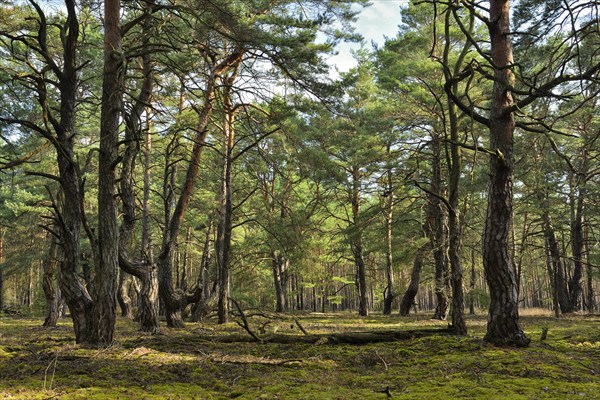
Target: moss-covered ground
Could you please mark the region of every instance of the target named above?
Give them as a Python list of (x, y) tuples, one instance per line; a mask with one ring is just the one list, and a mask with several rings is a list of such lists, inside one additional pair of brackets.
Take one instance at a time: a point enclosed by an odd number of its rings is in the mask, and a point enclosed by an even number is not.
[[(426, 335), (391, 342), (359, 345), (333, 344), (325, 340), (315, 343), (258, 343), (248, 341), (249, 336), (235, 323), (220, 326), (211, 322), (188, 324), (186, 328), (175, 330), (164, 328), (162, 334), (149, 336), (138, 333), (134, 322), (119, 320), (115, 345), (104, 349), (87, 349), (75, 344), (70, 320), (62, 320), (57, 328), (41, 328), (42, 319), (18, 317), (0, 317), (0, 398), (15, 399), (398, 399), (600, 399), (600, 316), (572, 315), (556, 319), (544, 314), (522, 315), (522, 325), (532, 340), (530, 347), (523, 349), (499, 348), (483, 343), (485, 316), (468, 317), (469, 336)], [(268, 324), (266, 333), (302, 335), (293, 321), (296, 317), (309, 333), (328, 333), (350, 331), (405, 331), (447, 327), (447, 322), (429, 320), (426, 315), (405, 318), (376, 315), (364, 319), (350, 314), (300, 314)], [(542, 331), (547, 328), (547, 339), (541, 340)]]

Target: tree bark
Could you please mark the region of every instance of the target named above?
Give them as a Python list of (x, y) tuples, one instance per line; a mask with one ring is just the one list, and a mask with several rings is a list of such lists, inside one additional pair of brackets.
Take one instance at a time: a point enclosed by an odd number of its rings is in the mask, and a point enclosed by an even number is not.
[(192, 301), (197, 301), (196, 297), (189, 299), (186, 294), (176, 291), (173, 287), (173, 267), (172, 263), (175, 246), (181, 223), (191, 199), (199, 167), (202, 151), (208, 130), (208, 127), (214, 104), (215, 90), (218, 78), (228, 71), (232, 66), (240, 63), (243, 55), (241, 49), (233, 52), (216, 64), (212, 65), (204, 94), (204, 103), (199, 115), (198, 123), (192, 151), (181, 192), (172, 215), (168, 215), (168, 219), (162, 241), (161, 252), (158, 258), (158, 274), (160, 295), (165, 307), (165, 314), (168, 326), (173, 327), (183, 327), (184, 325), (181, 315), (182, 310)]
[(137, 318), (140, 324), (140, 331), (148, 333), (160, 333), (158, 310), (158, 281), (156, 267), (150, 250), (148, 205), (149, 185), (150, 127), (146, 125), (146, 138), (144, 184), (144, 205), (142, 221), (142, 227), (141, 260), (135, 261), (131, 259), (129, 250), (132, 246), (131, 239), (136, 221), (136, 207), (133, 175), (142, 139), (142, 128), (140, 123), (144, 111), (149, 112), (148, 106), (152, 99), (154, 77), (153, 62), (150, 51), (149, 39), (153, 21), (150, 11), (151, 4), (149, 2), (145, 8), (146, 15), (142, 23), (143, 36), (142, 41), (142, 47), (145, 51), (142, 57), (142, 69), (143, 77), (139, 93), (128, 113), (123, 116), (125, 121), (125, 140), (126, 146), (122, 157), (120, 178), (119, 182), (122, 207), (122, 220), (119, 229), (119, 265), (122, 274), (130, 274), (140, 279), (141, 285)]
[(423, 258), (430, 245), (428, 242), (427, 244), (423, 245), (418, 249), (414, 259), (413, 268), (411, 274), (409, 285), (401, 301), (400, 308), (400, 316), (408, 316), (411, 308), (415, 305), (415, 300), (420, 283), (420, 276), (423, 265)]
[(119, 251), (116, 194), (115, 185), (118, 160), (119, 132), (120, 119), (123, 106), (123, 83), (125, 71), (125, 56), (121, 47), (120, 16), (120, 0), (104, 0), (104, 62), (100, 136), (98, 198), (98, 251), (96, 263), (95, 288), (93, 310), (93, 328), (91, 334), (91, 344), (105, 346), (112, 344), (116, 320), (116, 297)]
[(494, 66), (494, 81), (491, 101), (490, 118), (490, 147), (496, 152), (496, 156), (490, 156), (490, 180), (486, 221), (483, 237), (483, 258), (486, 278), (490, 291), (490, 302), (485, 340), (496, 345), (527, 346), (530, 340), (519, 326), (518, 302), (516, 277), (510, 257), (509, 246), (512, 213), (514, 164), (513, 139), (515, 124), (513, 112), (506, 110), (514, 104), (511, 89), (515, 80), (512, 70), (513, 60), (509, 18), (510, 9), (509, 0), (491, 0), (488, 27), (490, 35), (492, 59)]
[[(564, 312), (576, 312), (582, 310), (583, 284), (583, 251), (584, 243), (583, 236), (584, 202), (586, 189), (584, 179), (585, 173), (577, 174), (574, 191), (577, 192), (571, 196), (572, 208), (573, 208), (571, 222), (571, 246), (573, 262), (573, 272), (568, 283), (569, 295), (569, 304), (568, 309)], [(586, 157), (584, 153), (584, 166), (587, 162)]]
[[(385, 216), (386, 238), (386, 266), (385, 270), (386, 280), (386, 287), (384, 293), (384, 300), (383, 315), (390, 315), (392, 311), (392, 305), (395, 298), (396, 297), (394, 285), (393, 260), (393, 220), (394, 202), (393, 173), (390, 167), (387, 172), (387, 186), (386, 190), (387, 196), (387, 206), (384, 212)], [(390, 144), (387, 147), (388, 156), (390, 153)]]
[(272, 253), (272, 266), (276, 297), (276, 305), (275, 312), (285, 312), (287, 309), (287, 290), (288, 270), (289, 261), (282, 256), (278, 250), (274, 250)]
[(46, 303), (46, 315), (43, 326), (50, 327), (56, 326), (59, 317), (60, 291), (58, 286), (56, 273), (59, 267), (59, 245), (54, 237), (50, 235), (50, 243), (47, 257), (42, 261), (43, 273), (42, 285)]
[(356, 271), (356, 280), (358, 291), (358, 301), (359, 299), (358, 310), (360, 316), (368, 316), (368, 311), (366, 273), (366, 268), (363, 255), (362, 224), (360, 212), (361, 199), (360, 198), (360, 172), (358, 167), (352, 166), (352, 186), (351, 193), (352, 215), (352, 224), (350, 236), (351, 248), (355, 263)]
[(586, 263), (586, 283), (587, 289), (586, 304), (586, 308), (589, 313), (593, 314), (596, 308), (594, 290), (593, 279), (594, 277), (593, 270), (590, 258), (590, 241), (589, 237), (590, 223), (589, 219), (586, 219), (584, 226), (584, 246)]

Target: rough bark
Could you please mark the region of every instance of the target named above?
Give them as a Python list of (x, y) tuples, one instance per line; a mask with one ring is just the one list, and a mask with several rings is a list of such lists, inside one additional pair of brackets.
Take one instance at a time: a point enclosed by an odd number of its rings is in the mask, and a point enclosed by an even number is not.
[(132, 302), (130, 297), (128, 293), (130, 285), (131, 275), (123, 271), (119, 272), (119, 279), (117, 293), (117, 300), (119, 307), (121, 311), (121, 317), (131, 319), (133, 316), (132, 306)]
[(47, 257), (42, 262), (43, 276), (42, 281), (42, 285), (46, 303), (46, 315), (43, 326), (50, 327), (56, 326), (59, 317), (60, 292), (57, 282), (57, 273), (60, 261), (59, 258), (59, 245), (54, 237), (51, 236)]
[(448, 232), (447, 227), (448, 217), (448, 213), (444, 211), (441, 199), (443, 195), (441, 172), (441, 153), (440, 138), (436, 135), (431, 142), (432, 152), (431, 162), (432, 166), (431, 195), (428, 196), (428, 211), (427, 232), (432, 244), (435, 266), (435, 290), (436, 304), (433, 319), (446, 320), (449, 308), (448, 289)]
[(490, 146), (497, 154), (490, 157), (490, 180), (486, 221), (483, 237), (483, 258), (486, 278), (490, 291), (490, 302), (485, 340), (496, 345), (527, 346), (530, 341), (519, 326), (518, 300), (516, 277), (510, 257), (509, 246), (512, 213), (514, 164), (513, 139), (515, 124), (513, 112), (507, 110), (513, 105), (513, 98), (510, 90), (514, 85), (514, 76), (512, 70), (513, 60), (509, 18), (510, 7), (508, 0), (491, 0), (488, 27), (490, 33), (492, 60), (494, 64), (494, 80), (491, 103), (489, 128), (490, 134)]
[[(142, 25), (143, 33), (142, 48), (146, 49), (142, 58), (142, 69), (143, 77), (138, 95), (129, 112), (124, 115), (125, 125), (125, 140), (126, 146), (122, 158), (119, 183), (122, 208), (122, 218), (119, 230), (119, 266), (122, 270), (121, 274), (130, 274), (140, 279), (141, 285), (137, 318), (140, 324), (140, 331), (148, 333), (156, 333), (160, 331), (158, 311), (158, 283), (156, 267), (153, 261), (149, 246), (149, 227), (148, 210), (144, 209), (142, 232), (141, 260), (133, 260), (130, 254), (131, 240), (136, 221), (136, 198), (134, 188), (134, 172), (136, 161), (140, 151), (140, 143), (142, 139), (142, 130), (141, 123), (144, 110), (148, 108), (152, 98), (154, 75), (149, 39), (153, 19), (150, 13), (150, 3), (145, 10), (146, 15)], [(144, 190), (144, 199), (146, 208), (149, 194), (148, 170), (149, 162), (149, 128), (147, 125), (146, 136)]]
[(119, 23), (120, 17), (120, 0), (104, 0), (104, 61), (100, 131), (100, 145), (98, 165), (99, 180), (98, 185), (98, 245), (94, 286), (93, 327), (91, 334), (91, 343), (100, 346), (110, 345), (113, 340), (116, 318), (116, 300), (119, 244), (118, 235), (116, 192), (116, 169), (118, 162), (119, 130), (123, 98), (123, 82), (125, 70), (125, 57), (121, 44), (122, 40)]
[(596, 306), (595, 301), (594, 284), (593, 286), (594, 276), (593, 269), (592, 265), (590, 261), (590, 237), (589, 239), (590, 222), (589, 220), (585, 221), (584, 234), (584, 250), (587, 264), (586, 265), (586, 285), (587, 289), (586, 304), (586, 309), (590, 314), (594, 313)]
[(426, 252), (430, 245), (429, 243), (422, 246), (418, 249), (414, 259), (413, 267), (411, 273), (409, 285), (401, 301), (400, 308), (400, 316), (408, 316), (411, 308), (415, 305), (415, 298), (417, 294), (420, 283), (420, 276), (423, 265), (423, 259)]

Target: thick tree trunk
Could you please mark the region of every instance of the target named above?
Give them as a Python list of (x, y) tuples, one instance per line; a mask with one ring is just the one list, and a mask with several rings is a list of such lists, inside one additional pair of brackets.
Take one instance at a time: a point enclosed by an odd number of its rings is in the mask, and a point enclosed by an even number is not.
[(105, 346), (112, 344), (116, 320), (116, 298), (119, 251), (116, 194), (116, 168), (118, 161), (119, 129), (123, 98), (123, 82), (125, 71), (125, 56), (121, 47), (121, 34), (119, 25), (120, 15), (120, 0), (104, 0), (104, 65), (100, 136), (98, 198), (98, 252), (94, 285), (93, 324), (91, 344)]
[(516, 277), (510, 257), (509, 246), (512, 213), (514, 161), (513, 148), (513, 138), (515, 125), (513, 112), (506, 110), (514, 104), (510, 88), (514, 87), (514, 76), (511, 69), (513, 62), (509, 17), (510, 9), (509, 0), (490, 0), (490, 19), (488, 25), (490, 34), (492, 59), (495, 67), (495, 77), (492, 94), (490, 116), (490, 147), (498, 154), (490, 157), (490, 181), (487, 212), (483, 238), (483, 256), (486, 278), (490, 291), (490, 301), (487, 330), (485, 341), (499, 345), (527, 346), (530, 341), (519, 326), (518, 302)]
[(46, 303), (46, 315), (43, 326), (52, 327), (56, 326), (59, 317), (60, 293), (58, 286), (56, 273), (58, 269), (60, 261), (59, 258), (59, 245), (54, 237), (50, 237), (50, 243), (47, 258), (43, 260), (42, 264), (43, 270), (43, 276), (42, 285)]
[(81, 253), (80, 244), (81, 229), (83, 216), (82, 211), (83, 197), (74, 156), (75, 126), (75, 113), (78, 83), (77, 72), (78, 64), (76, 58), (79, 33), (79, 24), (74, 0), (67, 0), (65, 4), (68, 17), (68, 33), (64, 40), (64, 64), (63, 71), (59, 77), (60, 99), (60, 125), (56, 132), (56, 154), (63, 199), (60, 209), (60, 223), (58, 227), (63, 257), (60, 266), (59, 284), (61, 292), (69, 309), (73, 323), (76, 343), (84, 343), (90, 339), (92, 300), (88, 292), (79, 279), (78, 268)]
[(415, 256), (409, 285), (400, 303), (400, 316), (408, 316), (411, 308), (415, 305), (415, 300), (420, 284), (420, 276), (423, 265), (423, 260), (425, 253), (429, 248), (431, 244), (427, 243), (419, 248)]

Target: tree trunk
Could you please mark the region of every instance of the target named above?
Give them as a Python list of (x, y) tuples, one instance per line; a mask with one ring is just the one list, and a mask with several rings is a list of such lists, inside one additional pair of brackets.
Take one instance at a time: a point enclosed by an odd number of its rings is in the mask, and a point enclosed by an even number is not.
[(4, 261), (4, 256), (3, 252), (4, 244), (4, 228), (1, 224), (0, 227), (0, 313), (2, 313), (4, 309), (4, 271), (2, 265)]
[(116, 168), (118, 161), (119, 129), (123, 98), (123, 82), (125, 71), (125, 56), (121, 47), (120, 16), (120, 0), (104, 0), (104, 64), (100, 135), (98, 201), (98, 252), (96, 265), (91, 344), (105, 346), (112, 344), (116, 320), (116, 299), (119, 247), (115, 182), (116, 178)]
[(77, 168), (75, 164), (74, 143), (76, 135), (75, 126), (76, 104), (78, 85), (77, 70), (79, 66), (76, 58), (79, 33), (79, 25), (75, 3), (71, 0), (66, 0), (65, 5), (67, 10), (68, 33), (64, 41), (64, 64), (63, 71), (59, 78), (60, 96), (60, 125), (56, 132), (56, 154), (63, 200), (60, 209), (60, 223), (58, 227), (63, 256), (60, 265), (59, 284), (61, 292), (69, 309), (73, 323), (76, 343), (84, 343), (90, 339), (92, 300), (88, 292), (79, 279), (78, 268), (81, 253), (80, 244), (80, 239), (83, 216), (82, 211), (83, 195)]
[(358, 167), (352, 166), (352, 173), (351, 203), (352, 207), (352, 223), (350, 235), (350, 244), (356, 268), (356, 283), (358, 291), (358, 311), (360, 316), (368, 316), (368, 311), (367, 296), (366, 269), (363, 255), (362, 226), (360, 211), (361, 200), (360, 197), (360, 171)]
[(414, 259), (413, 268), (411, 274), (409, 285), (401, 301), (400, 308), (400, 316), (408, 316), (411, 308), (415, 305), (415, 300), (420, 284), (420, 276), (423, 265), (423, 258), (430, 245), (428, 242), (427, 244), (423, 245), (418, 249)]
[(272, 266), (274, 281), (276, 296), (276, 312), (285, 312), (287, 309), (287, 283), (288, 273), (287, 269), (289, 261), (282, 256), (278, 250), (274, 250), (272, 253)]
[(44, 259), (42, 263), (43, 271), (43, 278), (42, 285), (46, 302), (46, 317), (43, 326), (50, 327), (56, 326), (59, 317), (60, 291), (56, 279), (57, 278), (56, 274), (60, 262), (59, 257), (59, 245), (54, 237), (51, 235), (47, 258)]
[[(386, 190), (387, 196), (387, 206), (384, 212), (385, 216), (386, 234), (386, 266), (385, 270), (386, 280), (386, 287), (384, 291), (384, 300), (383, 315), (390, 315), (392, 311), (392, 305), (395, 298), (393, 264), (393, 214), (394, 202), (393, 173), (392, 169), (390, 167), (387, 172), (387, 186)], [(387, 147), (388, 156), (390, 153), (390, 144)]]
[(435, 263), (435, 290), (436, 304), (433, 319), (446, 320), (449, 306), (448, 291), (448, 233), (447, 229), (448, 213), (443, 211), (441, 198), (444, 194), (442, 189), (441, 168), (440, 139), (437, 135), (431, 140), (432, 152), (432, 178), (430, 190), (432, 194), (428, 196), (428, 210), (427, 232), (432, 244)]
[(470, 280), (469, 289), (470, 287), (469, 310), (469, 315), (475, 315), (475, 292), (476, 282), (475, 259), (475, 250), (473, 247), (471, 250), (471, 263)]
[(582, 282), (583, 274), (583, 249), (584, 245), (583, 234), (583, 220), (585, 192), (585, 183), (578, 174), (575, 187), (576, 195), (572, 196), (573, 208), (571, 226), (571, 246), (573, 262), (573, 272), (571, 278), (568, 283), (569, 295), (569, 304), (568, 309), (564, 312), (576, 312), (582, 309), (581, 305), (583, 292), (583, 286)]
[(204, 103), (199, 115), (197, 130), (193, 142), (194, 143), (188, 167), (180, 195), (172, 215), (168, 215), (160, 253), (158, 257), (158, 274), (160, 295), (165, 307), (165, 314), (168, 326), (173, 327), (183, 327), (184, 325), (181, 315), (182, 310), (191, 302), (197, 301), (196, 297), (189, 298), (185, 295), (174, 290), (173, 285), (173, 267), (172, 263), (175, 245), (182, 221), (192, 196), (195, 182), (199, 169), (199, 164), (213, 108), (216, 83), (216, 79), (229, 70), (233, 66), (240, 64), (243, 54), (242, 50), (233, 52), (215, 65), (212, 65), (210, 74), (204, 94)]
[(132, 319), (133, 315), (131, 303), (131, 299), (128, 294), (131, 283), (132, 276), (123, 271), (119, 272), (119, 280), (117, 294), (117, 301), (121, 310), (121, 317)]
[(237, 76), (239, 63), (237, 63), (229, 76), (223, 77), (224, 89), (224, 100), (225, 112), (223, 128), (224, 139), (223, 144), (223, 159), (221, 184), (219, 200), (219, 209), (217, 231), (217, 237), (215, 247), (217, 259), (218, 291), (218, 307), (217, 314), (219, 323), (226, 323), (229, 319), (229, 291), (230, 278), (229, 273), (230, 265), (233, 211), (232, 172), (234, 159), (233, 154), (235, 139), (235, 109), (232, 103), (232, 86)]
[(589, 313), (592, 314), (594, 313), (596, 306), (595, 301), (593, 281), (594, 274), (593, 273), (593, 267), (591, 263), (590, 256), (590, 241), (589, 237), (590, 223), (589, 219), (586, 219), (585, 223), (584, 232), (584, 245), (586, 261), (586, 283), (587, 289), (586, 304), (586, 308)]
[(554, 312), (558, 315), (562, 312), (568, 312), (570, 306), (570, 302), (566, 277), (565, 276), (559, 247), (552, 224), (551, 218), (547, 210), (546, 206), (542, 205), (542, 218), (545, 237), (548, 249), (548, 254), (550, 266), (549, 274), (552, 286), (553, 297), (560, 309), (556, 308)]
[(490, 157), (490, 180), (486, 221), (483, 238), (483, 258), (486, 278), (490, 291), (490, 302), (485, 340), (491, 343), (499, 345), (527, 346), (530, 341), (519, 326), (517, 285), (509, 250), (509, 243), (512, 213), (514, 164), (513, 139), (515, 125), (513, 112), (506, 110), (514, 104), (510, 88), (514, 87), (514, 76), (511, 69), (513, 62), (509, 17), (510, 8), (508, 0), (490, 0), (490, 16), (488, 24), (491, 42), (492, 60), (494, 64), (494, 80), (490, 113), (490, 146), (497, 154)]

